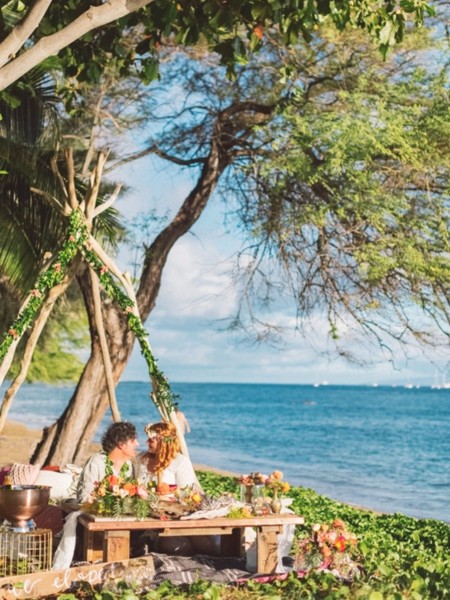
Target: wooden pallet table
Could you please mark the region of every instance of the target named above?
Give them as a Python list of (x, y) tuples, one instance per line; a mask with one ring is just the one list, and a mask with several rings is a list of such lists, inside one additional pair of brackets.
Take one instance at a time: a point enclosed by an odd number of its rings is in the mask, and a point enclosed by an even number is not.
[(244, 552), (243, 537), (245, 527), (253, 527), (256, 532), (257, 562), (257, 573), (275, 573), (278, 561), (278, 537), (284, 526), (289, 524), (300, 525), (304, 523), (304, 517), (291, 514), (282, 514), (243, 518), (232, 518), (222, 517), (206, 519), (169, 520), (153, 519), (138, 520), (131, 517), (110, 518), (84, 513), (78, 519), (83, 531), (83, 549), (85, 561), (93, 562), (100, 559), (106, 562), (126, 560), (130, 558), (130, 532), (135, 530), (156, 531), (161, 536), (180, 536), (217, 535), (221, 536), (221, 555), (242, 557)]

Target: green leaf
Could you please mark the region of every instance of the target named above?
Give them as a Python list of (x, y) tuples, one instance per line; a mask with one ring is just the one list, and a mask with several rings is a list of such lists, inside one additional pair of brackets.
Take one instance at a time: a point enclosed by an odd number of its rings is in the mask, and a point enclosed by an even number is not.
[(385, 45), (390, 46), (395, 43), (395, 39), (397, 28), (395, 24), (391, 21), (387, 21), (384, 26), (380, 31), (379, 36), (379, 41), (384, 47)]

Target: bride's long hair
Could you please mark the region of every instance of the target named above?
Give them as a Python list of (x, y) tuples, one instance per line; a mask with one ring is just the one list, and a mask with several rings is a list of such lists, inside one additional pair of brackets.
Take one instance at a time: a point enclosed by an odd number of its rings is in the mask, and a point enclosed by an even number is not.
[[(156, 454), (156, 460), (154, 469), (156, 473), (159, 473), (166, 469), (180, 451), (180, 444), (177, 435), (176, 429), (173, 424), (166, 422), (158, 422), (160, 423), (148, 424), (144, 429), (149, 437), (153, 434), (158, 434), (160, 438), (159, 448)], [(146, 462), (151, 455), (148, 451), (142, 455), (142, 462)]]

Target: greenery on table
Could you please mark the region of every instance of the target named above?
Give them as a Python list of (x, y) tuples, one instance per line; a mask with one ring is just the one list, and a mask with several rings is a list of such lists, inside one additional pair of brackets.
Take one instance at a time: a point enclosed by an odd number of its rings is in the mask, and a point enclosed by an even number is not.
[[(78, 590), (77, 595), (65, 594), (59, 596), (60, 600), (72, 600), (83, 597), (99, 600), (131, 599), (152, 600), (160, 599), (177, 600), (193, 598), (201, 600), (252, 600), (260, 598), (272, 599), (313, 600), (321, 599), (396, 600), (437, 600), (449, 598), (450, 582), (450, 526), (444, 522), (428, 519), (420, 520), (398, 514), (386, 515), (351, 507), (319, 495), (313, 490), (295, 487), (287, 495), (294, 500), (291, 506), (295, 512), (305, 517), (305, 525), (297, 528), (296, 535), (302, 538), (316, 523), (331, 523), (335, 518), (342, 519), (358, 539), (358, 549), (362, 562), (362, 568), (359, 577), (350, 582), (338, 579), (329, 572), (314, 572), (303, 578), (297, 577), (293, 572), (284, 580), (271, 583), (258, 583), (250, 581), (247, 585), (238, 587), (219, 585), (205, 581), (199, 581), (187, 587), (177, 587), (167, 581), (155, 590), (139, 593), (125, 583), (114, 592), (100, 590), (93, 595), (92, 589)], [(217, 475), (210, 472), (199, 472), (200, 483), (209, 494), (219, 495), (226, 492), (239, 493), (235, 478)]]

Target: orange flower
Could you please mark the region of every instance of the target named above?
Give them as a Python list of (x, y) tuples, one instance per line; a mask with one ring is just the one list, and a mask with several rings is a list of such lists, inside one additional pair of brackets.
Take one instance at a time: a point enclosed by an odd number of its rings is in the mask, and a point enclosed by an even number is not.
[(262, 25), (261, 24), (257, 24), (253, 29), (253, 34), (261, 40), (263, 37), (264, 33), (264, 29)]
[(346, 530), (346, 525), (342, 519), (337, 518), (333, 521), (332, 526), (333, 528), (342, 529)]
[(336, 541), (335, 540), (334, 546), (338, 551), (343, 552), (346, 548), (346, 543), (345, 539), (341, 534), (341, 537), (340, 535)]
[(282, 480), (283, 478), (283, 472), (279, 471), (273, 471), (272, 476), (274, 479), (278, 480)]
[(110, 475), (108, 478), (108, 482), (111, 487), (113, 487), (119, 483), (119, 478), (115, 475)]
[(136, 495), (137, 491), (137, 487), (136, 485), (132, 483), (126, 482), (122, 487), (123, 490), (127, 491), (130, 496), (132, 496)]

